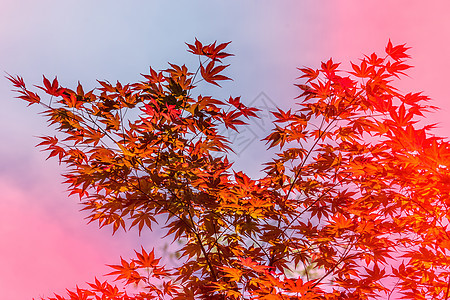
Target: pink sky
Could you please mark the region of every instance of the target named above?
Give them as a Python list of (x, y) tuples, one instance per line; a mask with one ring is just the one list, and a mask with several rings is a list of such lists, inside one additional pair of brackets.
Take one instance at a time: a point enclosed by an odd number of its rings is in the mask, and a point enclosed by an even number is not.
[[(331, 56), (337, 61), (355, 60), (374, 51), (382, 52), (389, 38), (395, 43), (406, 43), (413, 48), (409, 51), (414, 69), (397, 85), (406, 90), (423, 91), (435, 100), (433, 104), (444, 108), (431, 119), (442, 124), (439, 134), (450, 136), (450, 127), (446, 71), (449, 67), (450, 33), (449, 5), (444, 1), (356, 1), (342, 0), (333, 2), (317, 1), (263, 1), (249, 1), (239, 5), (236, 0), (223, 3), (192, 1), (173, 5), (150, 1), (137, 1), (124, 7), (122, 1), (66, 1), (3, 0), (0, 6), (0, 67), (7, 72), (24, 76), (29, 85), (38, 84), (42, 74), (52, 77), (57, 74), (60, 81), (73, 87), (78, 79), (92, 88), (96, 79), (134, 81), (151, 66), (158, 69), (164, 69), (168, 60), (179, 63), (192, 58), (186, 52), (184, 42), (192, 42), (195, 36), (205, 41), (233, 41), (229, 48), (237, 55), (230, 59), (230, 74), (235, 80), (224, 85), (224, 89), (207, 91), (225, 96), (241, 95), (250, 102), (262, 91), (283, 108), (292, 106), (298, 91), (292, 84), (299, 74), (296, 68), (306, 65), (314, 67)], [(2, 193), (0, 204), (0, 299), (19, 300), (59, 293), (109, 272), (105, 264), (117, 264), (120, 255), (128, 258), (139, 244), (157, 248), (163, 244), (148, 233), (139, 239), (135, 232), (111, 237), (111, 228), (97, 230), (95, 223), (87, 226), (76, 198), (67, 198), (59, 174), (62, 169), (53, 161), (45, 161), (45, 155), (33, 147), (39, 141), (34, 137), (51, 132), (35, 109), (26, 109), (24, 104), (14, 100), (7, 80), (0, 80), (3, 107), (0, 113), (1, 136), (0, 155), (0, 189)], [(238, 159), (238, 165), (256, 174), (260, 163), (268, 158), (263, 153), (256, 160), (254, 154), (261, 145), (253, 143)]]

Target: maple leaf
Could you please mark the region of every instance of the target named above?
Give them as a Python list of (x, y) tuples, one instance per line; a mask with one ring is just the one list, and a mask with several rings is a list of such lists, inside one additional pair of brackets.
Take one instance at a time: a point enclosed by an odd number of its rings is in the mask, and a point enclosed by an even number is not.
[(243, 266), (251, 269), (257, 272), (259, 272), (263, 273), (270, 269), (271, 267), (269, 266), (261, 265), (254, 261), (250, 258), (249, 257), (245, 258), (243, 258), (239, 257), (239, 263)]
[(21, 95), (17, 97), (28, 102), (29, 102), (28, 106), (32, 104), (39, 103), (41, 102), (41, 100), (38, 94), (35, 93), (27, 90), (23, 90), (25, 91), (20, 91)]
[(220, 267), (221, 270), (226, 273), (225, 276), (225, 277), (229, 278), (232, 281), (239, 281), (241, 278), (244, 272), (242, 270), (230, 267), (222, 266), (224, 267)]
[(50, 95), (55, 96), (59, 96), (63, 94), (64, 89), (59, 88), (59, 84), (56, 77), (53, 79), (52, 84), (44, 75), (43, 78), (44, 87), (40, 87), (40, 86), (37, 87), (43, 90)]
[(405, 47), (406, 44), (401, 45), (393, 46), (391, 41), (389, 38), (389, 41), (385, 49), (386, 53), (387, 54), (392, 58), (397, 61), (398, 61), (405, 58), (410, 58), (410, 56), (405, 53), (411, 47)]
[(231, 54), (224, 52), (220, 52), (224, 49), (232, 42), (223, 43), (216, 46), (216, 42), (213, 43), (205, 46), (200, 42), (196, 39), (194, 45), (186, 43), (186, 44), (190, 50), (187, 50), (190, 52), (197, 55), (203, 55), (208, 57), (212, 59), (213, 63), (215, 61), (219, 61), (220, 63), (220, 59), (230, 56), (234, 56)]
[(235, 125), (246, 125), (246, 123), (238, 118), (242, 115), (242, 112), (235, 111), (231, 111), (229, 112), (224, 114), (223, 117), (223, 121), (226, 128), (230, 128), (236, 131), (238, 131)]
[(355, 72), (350, 72), (350, 74), (352, 74), (358, 77), (365, 78), (370, 76), (375, 70), (373, 66), (368, 66), (368, 64), (364, 59), (361, 63), (361, 65), (359, 66), (355, 64), (351, 63), (352, 67)]
[(276, 147), (274, 146), (279, 145), (281, 150), (284, 145), (286, 141), (286, 130), (278, 126), (276, 126), (276, 127), (271, 134), (264, 139), (262, 140), (267, 140), (267, 144), (270, 142), (269, 148)]
[(339, 67), (340, 63), (334, 63), (331, 57), (327, 62), (322, 62), (321, 65), (321, 71), (329, 78), (333, 77), (338, 69), (337, 68)]
[(134, 261), (138, 264), (138, 265), (144, 268), (152, 268), (158, 265), (160, 258), (156, 259), (155, 258), (154, 253), (154, 249), (152, 249), (152, 251), (148, 253), (141, 247), (141, 253), (140, 253), (136, 251), (135, 252), (138, 259)]
[(220, 85), (215, 81), (224, 80), (231, 80), (231, 78), (218, 74), (222, 71), (227, 67), (230, 65), (223, 65), (215, 67), (214, 68), (215, 65), (214, 61), (212, 61), (208, 63), (208, 64), (205, 69), (202, 65), (201, 68), (201, 74), (204, 79), (208, 82), (218, 86), (220, 87)]
[(297, 68), (304, 74), (296, 79), (306, 78), (307, 78), (306, 84), (307, 83), (315, 79), (319, 76), (320, 72), (311, 68)]
[(250, 118), (248, 117), (254, 117), (259, 118), (256, 114), (257, 111), (259, 111), (261, 110), (253, 107), (248, 107), (243, 104), (240, 101), (240, 97), (236, 97), (234, 98), (230, 96), (227, 102), (229, 103), (239, 110), (242, 114), (242, 115), (248, 119)]
[(6, 78), (10, 81), (12, 82), (13, 86), (23, 90), (27, 89), (26, 88), (25, 83), (22, 77), (18, 76), (15, 77), (7, 73), (5, 74), (7, 74)]
[(291, 114), (291, 110), (285, 112), (279, 108), (277, 108), (278, 110), (278, 112), (270, 112), (278, 119), (274, 121), (276, 122), (283, 123), (291, 121), (292, 121), (296, 118)]
[(91, 295), (92, 294), (88, 291), (83, 289), (78, 288), (78, 285), (76, 288), (76, 292), (68, 290), (68, 294), (70, 297), (70, 299), (81, 300), (88, 300)]
[[(181, 66), (181, 67), (177, 65), (169, 63), (169, 65), (173, 68), (169, 69), (166, 69), (165, 71), (171, 74), (172, 77), (178, 77), (192, 75), (192, 73), (190, 73), (185, 65)], [(155, 76), (155, 74), (152, 75)], [(172, 81), (173, 83), (173, 80)]]
[(129, 263), (121, 257), (121, 265), (106, 265), (116, 270), (105, 275), (118, 275), (115, 280), (119, 280), (122, 279), (126, 280), (127, 284), (132, 283), (138, 283), (142, 280), (140, 274), (136, 271), (137, 267), (136, 267), (134, 262)]
[(410, 122), (413, 118), (414, 116), (415, 115), (411, 112), (409, 110), (407, 114), (406, 111), (404, 104), (401, 104), (399, 107), (398, 114), (394, 113), (396, 112), (394, 110), (393, 113), (392, 117), (394, 121), (397, 121), (398, 125), (402, 126), (406, 126), (412, 122)]
[(376, 53), (373, 53), (369, 56), (365, 55), (366, 60), (367, 58), (367, 63), (372, 66), (380, 66), (383, 62), (384, 61), (381, 57), (380, 59)]

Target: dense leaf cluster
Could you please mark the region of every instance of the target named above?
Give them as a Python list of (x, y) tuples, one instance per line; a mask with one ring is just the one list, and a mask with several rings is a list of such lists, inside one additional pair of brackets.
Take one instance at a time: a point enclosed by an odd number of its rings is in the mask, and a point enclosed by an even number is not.
[(200, 64), (194, 74), (187, 67), (171, 64), (169, 69), (158, 72), (152, 69), (142, 82), (125, 85), (99, 81), (100, 88), (87, 92), (79, 84), (76, 90), (61, 87), (56, 78), (51, 82), (44, 77), (42, 90), (51, 97), (48, 103), (42, 102), (38, 94), (29, 90), (21, 77), (9, 77), (24, 101), (43, 104), (50, 123), (56, 125), (57, 136), (44, 137), (40, 144), (69, 168), (65, 177), (71, 192), (80, 196), (91, 221), (98, 221), (101, 226), (112, 225), (113, 231), (137, 227), (139, 232), (152, 229), (163, 216), (166, 220), (167, 237), (184, 242), (178, 254), (182, 263), (176, 267), (161, 266), (153, 250), (136, 252), (136, 257), (113, 266), (113, 275), (127, 286), (136, 286), (138, 291), (130, 292), (97, 280), (87, 289), (70, 290), (67, 297), (56, 295), (48, 299), (366, 299), (404, 298), (409, 299), (448, 299), (450, 286), (450, 237), (449, 233), (450, 151), (448, 142), (431, 134), (432, 125), (419, 125), (424, 112), (435, 108), (425, 104), (429, 99), (420, 93), (402, 94), (390, 84), (409, 68), (405, 46), (388, 43), (384, 57), (373, 54), (366, 56), (348, 72), (339, 70), (339, 65), (330, 59), (317, 69), (301, 68), (300, 102), (295, 110), (272, 112), (275, 117), (274, 128), (265, 139), (270, 147), (280, 148), (275, 158), (265, 164), (265, 177), (254, 179), (242, 172), (235, 172), (227, 158), (230, 142), (219, 133), (219, 125), (237, 131), (247, 118), (256, 117), (257, 108), (244, 106), (239, 97), (220, 100), (210, 96), (192, 96), (195, 86), (203, 80), (210, 84), (229, 79), (221, 73), (228, 66), (221, 63), (229, 54), (223, 51), (229, 43), (204, 45), (197, 40), (188, 50), (199, 57)]

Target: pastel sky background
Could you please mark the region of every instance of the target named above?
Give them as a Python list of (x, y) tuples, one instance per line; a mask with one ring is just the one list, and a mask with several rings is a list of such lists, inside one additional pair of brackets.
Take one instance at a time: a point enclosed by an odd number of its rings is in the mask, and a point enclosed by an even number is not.
[[(442, 110), (430, 116), (430, 122), (440, 122), (439, 135), (450, 136), (450, 108), (448, 96), (450, 61), (450, 22), (448, 1), (363, 1), (355, 0), (317, 1), (258, 0), (246, 1), (194, 1), (34, 0), (0, 0), (0, 70), (23, 76), (29, 86), (41, 84), (42, 74), (52, 78), (56, 75), (62, 84), (74, 88), (78, 80), (89, 89), (96, 86), (96, 79), (127, 82), (139, 81), (141, 73), (146, 73), (150, 65), (156, 69), (166, 69), (168, 61), (195, 66), (196, 59), (186, 52), (185, 42), (192, 42), (195, 37), (206, 43), (216, 40), (220, 42), (232, 41), (228, 50), (236, 55), (228, 60), (231, 65), (227, 74), (235, 80), (223, 85), (223, 89), (210, 89), (208, 93), (224, 97), (241, 95), (244, 102), (260, 101), (286, 108), (293, 107), (298, 91), (293, 85), (299, 73), (295, 67), (308, 66), (317, 67), (322, 60), (353, 61), (373, 52), (382, 53), (389, 38), (395, 43), (408, 43), (414, 69), (397, 86), (406, 91), (425, 91)], [(164, 244), (155, 234), (144, 233), (140, 238), (136, 232), (111, 236), (111, 228), (98, 229), (97, 224), (87, 225), (76, 198), (68, 198), (60, 174), (64, 170), (53, 160), (45, 161), (46, 155), (34, 147), (38, 142), (37, 135), (53, 134), (35, 108), (26, 108), (25, 103), (15, 99), (11, 84), (5, 79), (0, 78), (0, 299), (13, 300), (37, 298), (63, 292), (109, 272), (105, 264), (117, 264), (120, 256), (132, 257), (134, 247), (155, 247), (161, 255)], [(261, 163), (269, 158), (262, 143), (254, 142), (231, 159), (237, 160), (237, 167), (257, 175)], [(260, 138), (270, 131), (266, 121), (265, 128), (252, 133)]]

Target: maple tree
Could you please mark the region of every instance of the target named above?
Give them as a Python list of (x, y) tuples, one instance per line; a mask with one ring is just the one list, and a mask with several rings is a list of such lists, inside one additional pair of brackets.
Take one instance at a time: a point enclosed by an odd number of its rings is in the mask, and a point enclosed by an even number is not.
[(238, 96), (221, 100), (195, 93), (199, 84), (213, 84), (230, 79), (221, 73), (228, 66), (221, 62), (232, 54), (224, 52), (228, 43), (204, 45), (197, 39), (187, 50), (200, 58), (196, 73), (174, 64), (162, 72), (151, 69), (141, 82), (126, 84), (98, 81), (100, 88), (85, 92), (80, 84), (73, 90), (60, 86), (56, 78), (52, 82), (44, 77), (41, 89), (51, 97), (46, 103), (39, 94), (28, 89), (20, 76), (8, 76), (22, 99), (29, 103), (42, 105), (50, 123), (56, 126), (57, 135), (42, 137), (41, 146), (68, 168), (65, 178), (71, 193), (79, 196), (91, 222), (112, 226), (113, 231), (137, 227), (140, 233), (161, 223), (169, 238), (184, 242), (178, 251), (180, 266), (162, 266), (154, 249), (137, 249), (135, 257), (111, 266), (111, 275), (128, 289), (95, 279), (88, 287), (68, 290), (68, 296), (56, 295), (47, 299), (361, 299), (450, 299), (450, 237), (448, 227), (450, 199), (450, 146), (448, 141), (432, 134), (433, 124), (424, 125), (423, 113), (435, 109), (421, 93), (403, 93), (390, 85), (409, 68), (405, 45), (392, 45), (390, 40), (382, 57), (374, 53), (351, 65), (352, 71), (343, 71), (330, 59), (317, 69), (301, 68), (299, 102), (295, 110), (274, 110), (274, 127), (265, 140), (270, 148), (280, 149), (274, 159), (264, 165), (264, 177), (251, 178), (243, 172), (234, 170), (226, 155), (231, 150), (229, 141), (219, 133), (221, 125), (237, 132), (246, 119), (257, 117), (257, 109), (245, 105)]

